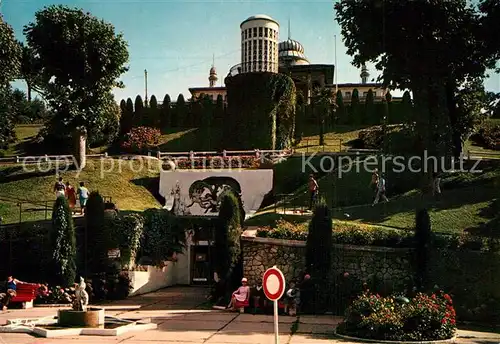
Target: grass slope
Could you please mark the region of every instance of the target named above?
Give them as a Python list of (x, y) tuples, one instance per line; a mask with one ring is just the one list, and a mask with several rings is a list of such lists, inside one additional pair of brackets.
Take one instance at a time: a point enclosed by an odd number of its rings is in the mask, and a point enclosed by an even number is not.
[(25, 125), (16, 125), (15, 128), (16, 137), (16, 141), (10, 145), (8, 149), (4, 152), (5, 156), (20, 156), (30, 154), (26, 151), (27, 145), (39, 132), (43, 125), (39, 124), (27, 124)]
[[(76, 171), (67, 171), (60, 174), (63, 178), (74, 186), (82, 180), (91, 191), (98, 191), (104, 196), (110, 197), (120, 210), (131, 211), (140, 211), (150, 208), (157, 208), (161, 205), (153, 195), (157, 191), (158, 175), (158, 166), (152, 166), (151, 170), (145, 169), (138, 172), (141, 163), (137, 160), (131, 166), (131, 162), (122, 160), (121, 167), (119, 161), (110, 159), (102, 164), (98, 161), (89, 160), (86, 168), (80, 174)], [(19, 209), (17, 201), (29, 202), (23, 205), (21, 216), (22, 221), (45, 219), (45, 205), (45, 201), (51, 210), (54, 198), (53, 187), (57, 177), (54, 169), (50, 169), (46, 172), (27, 172), (20, 166), (0, 167), (0, 213), (5, 223), (19, 222)], [(46, 216), (51, 217), (50, 209)], [(41, 167), (47, 169), (47, 165)], [(29, 166), (30, 169), (36, 166)]]

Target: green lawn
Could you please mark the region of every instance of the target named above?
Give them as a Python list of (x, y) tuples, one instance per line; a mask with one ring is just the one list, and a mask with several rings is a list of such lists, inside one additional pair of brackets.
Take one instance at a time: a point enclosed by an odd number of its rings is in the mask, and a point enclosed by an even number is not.
[(317, 152), (338, 152), (350, 148), (348, 142), (358, 139), (359, 132), (363, 129), (370, 127), (369, 125), (360, 126), (342, 125), (337, 125), (331, 129), (327, 128), (324, 137), (325, 145), (320, 145), (320, 140), (319, 129), (317, 125), (308, 124), (304, 131), (304, 137), (298, 144), (295, 149), (298, 153)]
[[(492, 163), (482, 165), (482, 173), (451, 173), (444, 175), (442, 186), (443, 195), (439, 201), (429, 196), (424, 197), (415, 188), (420, 178), (419, 174), (409, 172), (405, 174), (388, 173), (388, 184), (390, 203), (382, 203), (372, 207), (373, 193), (369, 186), (371, 173), (365, 171), (353, 169), (340, 177), (334, 173), (328, 174), (319, 179), (320, 188), (322, 195), (333, 209), (333, 216), (337, 219), (405, 229), (410, 229), (414, 227), (415, 212), (417, 208), (425, 207), (429, 210), (434, 232), (461, 232), (466, 230), (472, 233), (492, 234), (497, 235), (500, 230), (500, 164)], [(274, 206), (269, 206), (247, 221), (246, 225), (261, 226), (270, 225), (281, 218), (293, 222), (302, 222), (310, 220), (310, 215), (276, 215)], [(288, 210), (307, 205), (308, 197), (306, 186), (302, 186), (295, 193), (296, 198), (294, 202), (278, 207), (278, 211), (282, 211), (284, 207)]]
[[(150, 171), (146, 170), (139, 172), (133, 172), (139, 169), (140, 162), (136, 161), (132, 167), (129, 161), (122, 161), (120, 170), (118, 160), (109, 160), (101, 165), (100, 161), (88, 160), (88, 166), (79, 174), (75, 171), (69, 171), (60, 173), (65, 181), (69, 181), (74, 185), (81, 181), (85, 182), (90, 191), (99, 191), (101, 195), (110, 197), (120, 210), (140, 211), (150, 208), (157, 208), (161, 206), (153, 195), (157, 193), (159, 168), (153, 165)], [(3, 218), (5, 223), (19, 222), (19, 208), (17, 204), (20, 201), (26, 202), (22, 208), (22, 221), (35, 220), (45, 218), (45, 201), (47, 201), (50, 208), (54, 198), (53, 187), (57, 177), (53, 169), (46, 172), (24, 172), (21, 166), (11, 166), (7, 167), (0, 167), (0, 214)], [(47, 215), (50, 217), (50, 210)]]
[(32, 139), (38, 134), (43, 125), (39, 124), (28, 124), (24, 125), (16, 125), (15, 127), (16, 137), (16, 141), (12, 144), (9, 147), (5, 152), (4, 150), (5, 156), (20, 156), (28, 154), (25, 150), (27, 143)]

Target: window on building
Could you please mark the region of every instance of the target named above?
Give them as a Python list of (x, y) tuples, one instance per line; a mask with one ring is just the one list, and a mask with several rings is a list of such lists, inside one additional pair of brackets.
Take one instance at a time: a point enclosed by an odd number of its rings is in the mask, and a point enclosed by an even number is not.
[(363, 92), (363, 97), (365, 97), (366, 98), (368, 94), (368, 92)]
[(257, 28), (253, 28), (253, 37), (257, 37)]
[(263, 28), (261, 27), (259, 27), (259, 37), (262, 37), (263, 35)]
[(350, 98), (352, 94), (351, 92), (345, 92), (345, 96), (346, 98)]
[(263, 29), (266, 30), (264, 32), (264, 36), (267, 37), (269, 37), (269, 29), (267, 28)]

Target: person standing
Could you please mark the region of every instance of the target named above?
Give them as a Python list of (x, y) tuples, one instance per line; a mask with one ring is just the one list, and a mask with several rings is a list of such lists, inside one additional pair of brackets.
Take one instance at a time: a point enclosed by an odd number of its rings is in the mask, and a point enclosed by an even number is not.
[(80, 182), (80, 185), (77, 192), (78, 194), (81, 210), (81, 215), (83, 215), (85, 210), (86, 205), (89, 195), (89, 191), (85, 186), (84, 182)]
[(76, 192), (73, 186), (71, 185), (70, 184), (69, 180), (66, 184), (65, 193), (66, 191), (66, 197), (68, 201), (70, 209), (74, 215), (76, 203)]
[(433, 172), (432, 179), (432, 192), (433, 196), (439, 199), (441, 194), (441, 177), (437, 172)]
[(317, 198), (319, 190), (319, 186), (316, 180), (315, 179), (313, 174), (311, 174), (309, 178), (309, 190), (310, 196), (309, 209), (312, 210), (313, 210), (313, 208), (316, 203)]
[(17, 288), (17, 284), (20, 284), (25, 283), (16, 279), (12, 276), (8, 276), (5, 287), (6, 291), (5, 293), (1, 293), (0, 296), (0, 302), (2, 306), (2, 311), (6, 311), (9, 304), (12, 298), (14, 298), (17, 294), (16, 292)]
[(369, 186), (373, 191), (373, 201), (375, 198), (378, 190), (378, 186), (379, 178), (378, 169), (375, 169), (372, 174), (371, 179), (370, 186)]
[(380, 199), (381, 199), (386, 202), (388, 202), (389, 201), (387, 197), (386, 196), (386, 184), (384, 176), (384, 174), (380, 174), (377, 186), (377, 193), (374, 201), (372, 205), (373, 206), (378, 203)]
[(56, 195), (56, 198), (61, 197), (65, 197), (65, 185), (63, 182), (63, 178), (61, 177), (59, 177), (57, 182), (55, 183), (54, 187), (54, 191)]

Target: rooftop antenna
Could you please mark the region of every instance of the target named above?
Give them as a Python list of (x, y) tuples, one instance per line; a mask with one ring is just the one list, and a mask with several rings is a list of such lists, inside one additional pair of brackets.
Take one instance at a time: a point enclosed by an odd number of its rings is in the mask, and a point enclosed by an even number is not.
[(288, 19), (288, 40), (292, 39), (291, 38), (291, 31), (290, 16)]
[(212, 67), (216, 66), (215, 65), (215, 55), (213, 52), (213, 60)]

